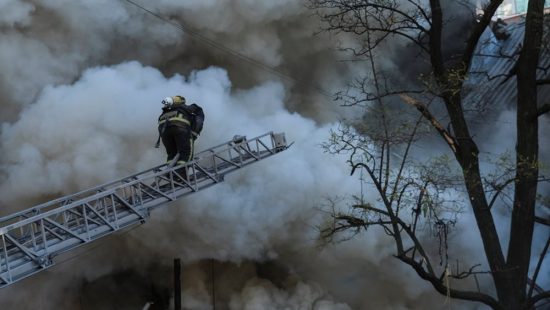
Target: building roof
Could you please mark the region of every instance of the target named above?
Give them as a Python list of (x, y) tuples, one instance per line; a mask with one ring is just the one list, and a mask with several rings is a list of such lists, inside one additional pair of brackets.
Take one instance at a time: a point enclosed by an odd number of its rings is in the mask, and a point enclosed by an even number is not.
[[(510, 74), (519, 57), (519, 53), (523, 40), (525, 25), (525, 21), (522, 20), (516, 23), (511, 23), (502, 27), (503, 32), (496, 32), (492, 29), (486, 29), (477, 47), (476, 54), (472, 62), (468, 79), (463, 90), (466, 107), (474, 110), (499, 109), (510, 107), (516, 103), (517, 97), (516, 76)], [(547, 47), (542, 49), (539, 67), (550, 68), (550, 54)], [(550, 85), (540, 86), (538, 95), (539, 103), (550, 98)], [(550, 73), (543, 70), (538, 70), (537, 74), (538, 78), (550, 77)], [(502, 37), (503, 33), (508, 34), (507, 38), (498, 40), (497, 37)]]

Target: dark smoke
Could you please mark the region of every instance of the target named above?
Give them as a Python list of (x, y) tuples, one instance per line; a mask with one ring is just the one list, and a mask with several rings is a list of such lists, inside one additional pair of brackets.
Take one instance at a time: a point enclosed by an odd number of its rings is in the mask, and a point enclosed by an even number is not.
[[(183, 303), (189, 309), (212, 309), (211, 270), (213, 261), (216, 278), (217, 307), (229, 309), (350, 309), (393, 309), (448, 308), (446, 301), (407, 269), (391, 259), (392, 247), (382, 231), (322, 249), (317, 248), (318, 229), (325, 217), (318, 209), (328, 195), (349, 196), (358, 190), (358, 181), (350, 176), (344, 158), (323, 154), (318, 145), (327, 139), (329, 130), (339, 119), (363, 113), (359, 110), (339, 109), (327, 94), (342, 88), (348, 79), (365, 70), (363, 64), (339, 61), (346, 57), (333, 49), (336, 39), (325, 33), (314, 35), (321, 25), (301, 1), (247, 1), (141, 1), (149, 8), (173, 22), (178, 22), (205, 37), (243, 55), (237, 57), (148, 14), (125, 1), (86, 1), (59, 0), (31, 1), (7, 0), (0, 3), (0, 61), (3, 73), (0, 77), (0, 119), (3, 123), (0, 134), (0, 214), (6, 214), (162, 163), (164, 152), (151, 148), (156, 138), (156, 121), (162, 97), (179, 93), (202, 105), (207, 115), (206, 127), (196, 146), (202, 150), (238, 134), (254, 136), (270, 130), (287, 132), (287, 140), (296, 142), (290, 150), (227, 177), (226, 182), (157, 211), (148, 223), (128, 233), (119, 234), (59, 258), (60, 265), (0, 291), (0, 309), (136, 309), (151, 301), (157, 306), (171, 305), (171, 262), (177, 256), (184, 260)], [(388, 67), (407, 62), (395, 47), (387, 53), (395, 56), (387, 62)], [(481, 247), (475, 243), (465, 250), (475, 256)], [(508, 134), (506, 128), (499, 128), (499, 138)], [(263, 63), (251, 64), (247, 57)], [(472, 223), (467, 214), (464, 221)], [(412, 67), (411, 72), (423, 71)]]

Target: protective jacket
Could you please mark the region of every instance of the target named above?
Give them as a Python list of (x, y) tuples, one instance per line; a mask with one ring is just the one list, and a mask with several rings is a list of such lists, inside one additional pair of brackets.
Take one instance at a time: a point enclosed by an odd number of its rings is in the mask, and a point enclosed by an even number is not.
[[(167, 152), (167, 162), (171, 162), (177, 155), (177, 160), (176, 165), (179, 166), (191, 161), (193, 157), (193, 147), (194, 141), (198, 136), (203, 127), (204, 115), (202, 108), (195, 104), (189, 105), (185, 105), (185, 98), (180, 96), (166, 97), (162, 102), (164, 105), (162, 112), (158, 119), (158, 123), (159, 137), (155, 146), (159, 147), (161, 138)], [(175, 171), (182, 178), (187, 180), (187, 172), (185, 166)]]
[[(193, 141), (191, 133), (191, 116), (185, 110), (183, 105), (174, 105), (176, 106), (164, 107), (161, 115), (159, 116), (158, 121), (159, 139), (157, 140), (156, 147), (158, 147), (161, 139), (166, 149), (167, 155), (167, 162), (171, 162), (178, 154), (178, 158), (176, 164), (177, 166), (182, 165), (191, 160), (193, 156)], [(180, 176), (178, 178), (187, 179), (187, 173), (186, 168), (181, 168), (175, 171)]]
[(159, 130), (160, 131), (162, 127), (175, 126), (184, 127), (188, 127), (192, 125), (193, 116), (188, 107), (184, 105), (174, 105), (176, 106), (167, 107), (163, 108), (163, 111), (158, 120)]

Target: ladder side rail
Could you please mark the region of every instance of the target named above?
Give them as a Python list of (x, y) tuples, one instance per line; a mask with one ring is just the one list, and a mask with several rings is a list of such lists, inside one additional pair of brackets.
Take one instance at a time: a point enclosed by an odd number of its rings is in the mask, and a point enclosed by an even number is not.
[[(200, 153), (207, 153), (214, 167), (205, 167), (199, 163), (203, 158), (197, 158), (184, 166), (192, 172), (192, 180), (183, 184), (174, 182), (177, 166), (167, 170), (149, 169), (155, 173), (147, 175), (141, 173), (122, 179), (124, 183), (113, 188), (76, 201), (62, 200), (63, 206), (23, 220), (17, 223), (0, 228), (2, 240), (0, 252), (0, 287), (4, 286), (1, 282), (11, 281), (13, 268), (10, 264), (10, 257), (27, 264), (25, 270), (18, 270), (20, 279), (36, 272), (35, 268), (44, 268), (51, 264), (51, 257), (134, 224), (143, 223), (149, 215), (149, 210), (180, 197), (213, 185), (222, 181), (225, 174), (276, 153), (276, 145), (271, 132), (253, 139), (235, 143), (230, 142), (223, 144), (221, 149), (212, 153), (212, 148)], [(146, 191), (154, 188), (145, 182), (153, 179), (157, 184), (157, 196)], [(236, 165), (225, 165), (224, 161), (216, 161), (227, 150), (229, 158), (224, 160)], [(169, 180), (169, 186), (163, 188), (158, 185), (163, 180)], [(261, 139), (270, 135), (271, 148)], [(143, 200), (149, 194), (149, 199)], [(21, 238), (21, 244), (16, 237)], [(11, 248), (6, 239), (11, 243)]]
[[(82, 205), (82, 204), (107, 198), (113, 200), (114, 194), (121, 189), (128, 188), (140, 182), (139, 180), (133, 180), (130, 182), (128, 182), (113, 188), (103, 191), (70, 203), (62, 206), (55, 209), (49, 210), (43, 213), (35, 215), (31, 217), (25, 217), (19, 221), (10, 225), (5, 226), (0, 228), (0, 234), (2, 234), (9, 230), (24, 226), (36, 220), (52, 216), (57, 216), (61, 215), (66, 211)], [(166, 172), (158, 172), (154, 175), (160, 175)], [(112, 205), (107, 206), (102, 207), (112, 207)]]
[[(13, 219), (20, 220), (19, 217), (30, 217), (41, 212), (42, 209), (54, 206), (58, 204), (62, 205), (70, 203), (72, 200), (77, 199), (81, 196), (90, 194), (96, 192), (100, 192), (108, 188), (113, 187), (120, 186), (121, 183), (134, 178), (145, 175), (164, 167), (168, 164), (162, 164), (138, 173), (113, 181), (108, 182), (91, 188), (80, 191), (76, 193), (61, 197), (48, 202), (43, 203), (28, 209), (17, 212), (0, 218), (0, 225), (5, 226), (3, 223)], [(199, 157), (212, 151), (215, 153), (221, 153), (225, 150), (217, 150), (223, 148), (227, 149), (231, 147), (232, 140), (227, 142), (226, 142), (197, 153), (195, 157)], [(272, 131), (259, 136), (245, 141), (248, 143), (252, 141), (259, 141), (261, 144), (261, 139), (268, 136), (273, 137)]]
[[(47, 223), (56, 226), (54, 228), (43, 225), (43, 230), (42, 237), (47, 236), (46, 239), (56, 238), (59, 239), (65, 239), (61, 235), (67, 233), (79, 239), (85, 239), (78, 232), (74, 232), (70, 229), (82, 230), (89, 235), (89, 220), (98, 224), (101, 220), (105, 225), (109, 225), (113, 230), (117, 230), (118, 214), (122, 211), (127, 211), (136, 214), (140, 220), (144, 220), (147, 215), (142, 212), (139, 207), (143, 205), (141, 198), (147, 185), (140, 180), (134, 180), (133, 182), (125, 185), (125, 187), (115, 189), (92, 196), (55, 210), (21, 221), (15, 225), (2, 228), (4, 234), (9, 234), (17, 229), (30, 231), (29, 235), (33, 237), (26, 241), (32, 243), (34, 248), (37, 237), (33, 224), (40, 223)], [(135, 190), (136, 183), (141, 190), (139, 191), (134, 191), (131, 197), (124, 198), (117, 193), (117, 191), (124, 193), (130, 186)], [(97, 219), (88, 218), (88, 214), (87, 209), (96, 215)], [(177, 198), (164, 195), (166, 201), (171, 201)], [(172, 173), (172, 171), (166, 171), (162, 174)], [(134, 206), (132, 202), (136, 202), (139, 205)], [(82, 213), (77, 212), (80, 209), (84, 209)], [(96, 201), (95, 208), (92, 204)], [(163, 194), (159, 190), (158, 193)], [(61, 223), (58, 219), (62, 219)]]
[[(100, 237), (105, 234), (105, 229), (98, 225), (94, 230), (95, 235), (93, 239), (89, 224), (81, 227), (68, 227), (52, 218), (47, 217), (37, 220), (42, 223), (41, 227), (41, 231), (38, 232), (43, 240), (41, 250), (37, 252), (33, 241), (28, 247), (21, 244), (13, 237), (8, 233), (2, 236), (2, 240), (8, 239), (12, 248), (8, 250), (9, 244), (5, 241), (1, 244), (4, 251), (4, 259), (0, 268), (0, 272), (5, 271), (11, 272), (15, 266), (11, 266), (12, 261), (11, 257), (16, 257), (20, 264), (30, 263), (35, 266), (26, 267), (31, 271), (38, 267), (42, 268), (49, 263), (43, 263), (50, 260), (52, 256), (71, 249), (94, 240), (97, 236), (98, 228)], [(116, 227), (111, 226), (113, 232), (119, 229), (144, 220), (142, 215), (135, 212), (126, 212), (136, 217), (116, 223)], [(130, 209), (132, 209), (127, 202), (125, 203), (113, 194), (110, 201), (115, 209), (121, 207), (116, 204), (126, 206)], [(90, 204), (84, 204), (81, 208), (89, 208), (94, 209)], [(49, 216), (59, 218), (58, 214), (53, 214)], [(65, 212), (71, 211), (74, 217), (75, 211), (70, 209)], [(87, 212), (83, 212), (81, 216), (87, 216)], [(114, 218), (118, 221), (122, 218)], [(106, 219), (105, 224), (110, 223)], [(122, 214), (120, 209), (118, 214)], [(46, 227), (47, 222), (50, 227)], [(6, 277), (0, 274), (0, 277)]]
[[(276, 148), (267, 146), (265, 142), (253, 144), (250, 148), (250, 143), (261, 139), (257, 139), (247, 141), (249, 142), (232, 145), (230, 151), (232, 150), (239, 154), (227, 159), (217, 154), (211, 154), (209, 155), (215, 163), (215, 159), (219, 159), (226, 163), (230, 164), (230, 166), (226, 167), (222, 171), (218, 169), (220, 165), (214, 165), (212, 173), (208, 172), (208, 169), (200, 165), (200, 161), (194, 161), (178, 167), (174, 167), (173, 170), (179, 169), (183, 167), (187, 167), (194, 171), (199, 171), (204, 174), (204, 178), (209, 178), (215, 182), (219, 182), (224, 179), (222, 175), (264, 158), (275, 154), (274, 149)], [(251, 154), (247, 159), (243, 158), (243, 153), (241, 149), (246, 147)], [(252, 153), (257, 153), (257, 156), (252, 156)], [(191, 188), (196, 191), (197, 188)], [(193, 179), (197, 181), (197, 178)], [(202, 189), (202, 186), (198, 189)], [(211, 184), (206, 185), (210, 186)]]
[(125, 181), (126, 179), (135, 177), (161, 168), (167, 164), (162, 164), (149, 169), (118, 180), (112, 181), (87, 189), (65, 196), (37, 205), (31, 208), (20, 211), (0, 218), (0, 223), (4, 222), (16, 217), (24, 216), (28, 216), (29, 213), (34, 213), (38, 212), (42, 209), (53, 206), (57, 204), (64, 204), (71, 200), (83, 195), (89, 194), (95, 192), (101, 192), (106, 188), (111, 187)]
[[(275, 144), (271, 133), (266, 134), (237, 145), (231, 145), (231, 148), (237, 148), (245, 146), (258, 154), (258, 158), (251, 156), (249, 157), (247, 162), (243, 162), (244, 165), (239, 165), (235, 163), (235, 158), (225, 159), (218, 154), (208, 154), (208, 157), (204, 157), (184, 165), (177, 167), (173, 167), (172, 170), (176, 170), (186, 166), (192, 170), (197, 171), (201, 171), (204, 175), (203, 179), (207, 178), (212, 181), (205, 184), (199, 185), (196, 183), (201, 180), (195, 177), (195, 187), (192, 187), (186, 184), (176, 194), (177, 198), (211, 186), (219, 182), (223, 181), (224, 175), (242, 167), (242, 166), (247, 165), (275, 154)], [(210, 158), (214, 164), (211, 169), (202, 166), (200, 163), (201, 160), (209, 159)], [(216, 164), (216, 159), (220, 159), (225, 162), (233, 163), (233, 165), (220, 169), (220, 164)], [(270, 140), (266, 142), (260, 140), (261, 139), (269, 136)], [(271, 148), (268, 144), (272, 144)]]
[[(215, 171), (215, 173), (209, 173), (209, 175), (205, 175), (201, 178), (194, 179), (191, 183), (187, 182), (178, 187), (174, 188), (176, 197), (179, 198), (210, 187), (224, 180), (224, 175), (235, 170), (239, 169), (241, 167), (229, 166), (222, 170)], [(188, 165), (193, 165), (197, 171), (206, 170), (206, 169), (196, 163), (190, 164)], [(147, 208), (150, 210), (156, 209), (163, 204), (156, 204)], [(247, 165), (253, 162), (248, 162)]]
[(115, 191), (115, 188), (107, 191), (98, 193), (88, 197), (75, 201), (71, 203), (45, 212), (32, 217), (26, 218), (8, 226), (0, 227), (0, 235), (5, 233), (11, 230), (33, 222), (39, 219), (42, 219), (50, 216), (54, 216), (69, 209), (71, 209), (84, 203), (99, 199), (99, 198), (103, 198), (107, 197)]
[[(34, 218), (43, 218), (64, 211), (82, 203), (82, 201), (91, 201), (99, 198), (110, 197), (113, 193), (119, 189), (130, 186), (138, 182), (142, 179), (134, 179), (129, 181), (130, 178), (134, 178), (139, 174), (119, 180), (125, 182), (115, 187), (72, 202), (63, 206), (45, 212), (19, 221), (13, 224), (6, 226), (0, 228), (0, 234), (4, 233), (6, 229), (10, 230), (13, 228), (28, 224), (33, 221)], [(238, 151), (239, 144), (235, 145), (231, 145), (224, 150), (221, 150), (217, 153), (223, 153), (228, 152), (230, 158), (226, 159), (219, 156), (215, 153), (208, 156), (216, 156), (221, 159), (240, 167), (243, 161), (242, 153)], [(260, 138), (266, 136), (264, 135), (249, 141), (258, 141), (256, 148), (257, 153), (261, 151), (259, 145), (262, 145), (266, 151), (273, 152), (273, 148), (266, 145)], [(166, 170), (156, 172), (152, 175), (157, 176), (166, 174)], [(171, 172), (178, 169), (184, 166), (178, 166), (167, 170)], [(232, 150), (239, 154), (234, 157), (230, 156)], [(195, 160), (184, 165), (185, 166), (189, 166), (195, 163), (197, 161)], [(250, 142), (247, 142), (246, 145), (250, 146)]]
[(2, 246), (2, 250), (0, 254), (4, 257), (0, 257), (0, 273), (4, 274), (4, 272), (7, 276), (7, 279), (4, 275), (1, 279), (6, 282), (11, 281), (11, 272), (9, 264), (9, 259), (7, 250), (7, 246), (6, 239), (4, 235), (1, 236)]
[[(116, 213), (121, 211), (121, 205), (131, 210), (131, 208), (121, 203), (115, 199), (115, 194), (110, 194), (110, 206), (115, 215), (112, 220), (109, 220), (109, 215), (105, 216), (101, 216), (101, 210), (95, 210), (103, 206), (97, 202), (102, 200), (96, 199), (96, 207), (93, 204), (93, 199), (84, 200), (71, 206), (67, 206), (60, 210), (34, 218), (34, 221), (29, 222), (30, 219), (24, 222), (20, 222), (20, 228), (23, 227), (32, 233), (24, 236), (16, 236), (24, 240), (24, 244), (32, 244), (32, 248), (36, 248), (36, 240), (44, 239), (41, 243), (44, 251), (47, 251), (48, 242), (54, 239), (65, 240), (67, 235), (72, 236), (86, 242), (85, 237), (82, 237), (81, 233), (89, 234), (89, 219), (97, 225), (102, 222), (115, 230), (118, 219)], [(7, 228), (5, 234), (12, 237), (15, 237), (13, 232), (16, 231), (17, 227)], [(96, 215), (95, 219), (87, 214), (89, 210)], [(35, 226), (41, 226), (42, 230), (37, 232)], [(83, 209), (85, 212), (79, 214), (78, 209)], [(71, 219), (67, 221), (59, 219)]]
[[(134, 212), (126, 212), (133, 216), (130, 220), (126, 215), (122, 222), (118, 222), (116, 226), (111, 226), (112, 229), (104, 229), (105, 225), (94, 228), (95, 235), (92, 239), (89, 226), (85, 225), (79, 229), (85, 231), (75, 232), (48, 218), (39, 220), (43, 222), (46, 221), (54, 226), (53, 229), (59, 229), (58, 233), (54, 235), (50, 233), (48, 238), (48, 233), (45, 225), (42, 225), (42, 238), (44, 239), (41, 257), (19, 244), (15, 247), (21, 251), (12, 253), (12, 256), (26, 256), (26, 260), (21, 263), (31, 264), (28, 272), (21, 273), (22, 277), (26, 277), (29, 273), (35, 273), (37, 268), (44, 268), (52, 264), (51, 259), (52, 257), (82, 245), (131, 225), (144, 222), (144, 217), (129, 206), (127, 201), (120, 197), (115, 193), (110, 196), (111, 207), (119, 208), (121, 204), (127, 206)], [(0, 278), (5, 278), (1, 270), (13, 271), (13, 267), (6, 263), (1, 266), (5, 269), (0, 269)], [(166, 200), (161, 198), (150, 202), (151, 206), (163, 204)], [(100, 212), (87, 203), (81, 207), (98, 213)], [(86, 212), (80, 213), (68, 208), (67, 212), (71, 211), (72, 215), (79, 214), (86, 216)], [(2, 248), (6, 252), (7, 245), (4, 241)], [(54, 238), (60, 239), (54, 244), (50, 244)], [(109, 219), (103, 218), (105, 223), (109, 223)], [(68, 238), (59, 237), (64, 233)], [(59, 214), (53, 214), (50, 216), (56, 216)], [(116, 219), (121, 221), (121, 218)], [(22, 258), (18, 257), (19, 261)], [(39, 260), (43, 263), (38, 262)]]

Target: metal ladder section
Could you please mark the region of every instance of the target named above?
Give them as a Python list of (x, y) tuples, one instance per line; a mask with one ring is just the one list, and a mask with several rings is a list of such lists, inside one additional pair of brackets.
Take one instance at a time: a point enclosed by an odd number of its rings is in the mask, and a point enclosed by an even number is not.
[[(224, 175), (257, 161), (271, 156), (288, 148), (284, 133), (275, 134), (270, 132), (252, 139), (237, 135), (230, 141), (196, 154), (193, 161), (181, 166), (161, 165), (125, 178), (67, 196), (0, 218), (0, 289), (54, 265), (54, 256), (68, 251), (125, 228), (144, 223), (148, 218), (151, 210), (166, 203), (224, 181)], [(187, 170), (188, 178), (184, 180), (178, 173), (184, 166)]]

